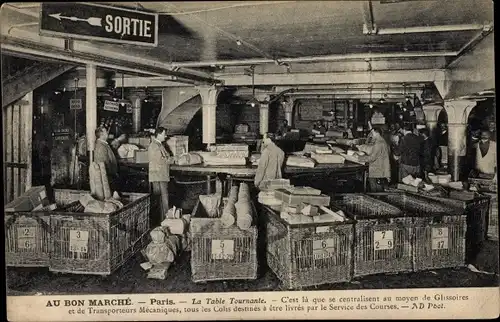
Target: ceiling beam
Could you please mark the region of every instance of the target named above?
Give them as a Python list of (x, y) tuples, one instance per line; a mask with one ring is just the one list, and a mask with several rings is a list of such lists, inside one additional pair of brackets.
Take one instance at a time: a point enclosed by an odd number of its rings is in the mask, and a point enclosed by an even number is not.
[(450, 60), (446, 66), (446, 68), (449, 68), (453, 66), (459, 59), (461, 57), (472, 50), (475, 47), (485, 38), (494, 31), (492, 26), (488, 26), (483, 29), (477, 34), (458, 51), (457, 55)]
[[(310, 56), (294, 58), (281, 58), (279, 61), (283, 63), (297, 63), (320, 62), (351, 60), (380, 59), (409, 58), (436, 57), (453, 57), (457, 55), (457, 52), (451, 51), (439, 51), (437, 52), (405, 52), (383, 53), (361, 53), (336, 55), (314, 56)], [(251, 59), (235, 60), (215, 61), (193, 62), (185, 62), (171, 63), (174, 65), (180, 67), (198, 67), (221, 66), (243, 66), (269, 64), (276, 64), (275, 60), (262, 58), (264, 59)]]
[(391, 35), (402, 34), (421, 33), (444, 32), (452, 32), (467, 31), (482, 30), (486, 26), (490, 26), (483, 24), (459, 24), (457, 25), (447, 25), (425, 26), (408, 27), (398, 28), (389, 28), (377, 29), (374, 33), (377, 35)]
[[(385, 71), (363, 72), (329, 73), (271, 74), (262, 75), (258, 74), (255, 75), (255, 85), (273, 85), (277, 86), (282, 85), (321, 85), (344, 84), (375, 83), (409, 83), (432, 82), (437, 80), (444, 79), (444, 70), (436, 69), (430, 69), (428, 70)], [(239, 75), (216, 74), (216, 77), (223, 81), (225, 86), (252, 86), (252, 78), (246, 75), (237, 74)]]
[(2, 37), (2, 52), (9, 54), (18, 52), (31, 55), (35, 57), (46, 57), (81, 64), (94, 64), (100, 67), (135, 73), (148, 73), (155, 76), (176, 76), (178, 80), (185, 79), (202, 83), (214, 83), (213, 79), (173, 72), (167, 69), (163, 69), (130, 62), (98, 55), (73, 51), (67, 51), (53, 46), (41, 45), (33, 42), (11, 37)]
[(74, 65), (60, 64), (50, 64), (38, 62), (35, 62), (32, 66), (28, 67), (15, 77), (5, 82), (2, 82), (2, 108), (21, 98), (28, 93), (39, 87), (67, 71), (75, 67)]
[[(112, 59), (120, 62), (116, 66), (108, 67), (118, 70), (127, 70), (118, 66), (122, 65), (131, 69), (141, 69), (153, 76), (176, 76), (180, 78), (190, 79), (205, 84), (211, 84), (215, 81), (210, 73), (186, 68), (179, 68), (167, 63), (142, 57), (128, 53), (123, 47), (121, 51), (115, 51), (104, 49), (98, 44), (94, 44), (87, 41), (73, 41), (73, 46), (71, 51), (65, 49), (65, 40), (60, 38), (41, 36), (39, 34), (18, 28), (7, 30), (2, 30), (2, 35), (8, 40), (21, 43), (30, 44), (36, 46), (50, 46), (45, 48), (48, 52), (43, 56), (50, 57), (51, 52), (68, 56), (65, 60), (83, 55), (85, 60), (91, 60), (94, 65), (101, 66), (99, 61)], [(140, 66), (140, 68), (130, 68), (131, 65), (136, 66)], [(121, 48), (117, 44), (116, 48)]]
[[(125, 77), (123, 83), (125, 88), (146, 87), (185, 87), (189, 85), (175, 81), (171, 78), (167, 77)], [(65, 79), (61, 82), (61, 86), (68, 88), (74, 88), (75, 85), (74, 78), (69, 79)], [(104, 88), (106, 85), (106, 79), (102, 78), (97, 78), (97, 88)], [(78, 88), (86, 88), (87, 85), (85, 77), (79, 79), (78, 84)], [(112, 78), (114, 79), (116, 88), (123, 87), (121, 77)]]

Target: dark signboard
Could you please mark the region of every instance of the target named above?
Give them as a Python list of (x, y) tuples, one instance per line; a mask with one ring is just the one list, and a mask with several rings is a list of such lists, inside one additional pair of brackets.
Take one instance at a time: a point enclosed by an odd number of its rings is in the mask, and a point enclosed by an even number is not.
[(54, 36), (58, 37), (74, 39), (99, 40), (108, 42), (132, 44), (148, 46), (157, 46), (158, 40), (158, 14), (143, 12), (131, 9), (125, 9), (102, 5), (100, 4), (63, 2), (59, 3), (42, 3), (40, 15), (40, 35)]

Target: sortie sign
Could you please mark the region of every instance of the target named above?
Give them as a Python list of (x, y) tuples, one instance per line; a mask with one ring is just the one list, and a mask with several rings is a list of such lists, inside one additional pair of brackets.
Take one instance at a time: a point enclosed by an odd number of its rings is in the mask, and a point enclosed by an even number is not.
[(156, 47), (158, 42), (158, 14), (138, 11), (131, 9), (126, 9), (91, 3), (81, 3), (77, 2), (73, 3), (57, 3), (42, 3), (40, 17), (40, 35), (54, 36), (59, 37), (76, 39), (95, 40), (118, 43), (132, 44)]

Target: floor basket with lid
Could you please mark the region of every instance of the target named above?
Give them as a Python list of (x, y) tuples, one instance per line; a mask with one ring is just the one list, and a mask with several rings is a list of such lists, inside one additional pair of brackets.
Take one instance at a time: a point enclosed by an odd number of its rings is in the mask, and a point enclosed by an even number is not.
[[(257, 256), (257, 240), (258, 232), (255, 224), (247, 230), (240, 230), (236, 224), (227, 228), (223, 226), (220, 218), (211, 218), (208, 213), (203, 204), (199, 199), (193, 211), (190, 224), (191, 248), (191, 274), (193, 282), (202, 282), (222, 280), (252, 280), (257, 278), (257, 271), (258, 267)], [(254, 214), (257, 214), (254, 205), (252, 204)]]
[(413, 255), (412, 253), (414, 271), (464, 266), (466, 255), (466, 214), (458, 205), (450, 207), (450, 203), (438, 202), (436, 198), (425, 197), (409, 193), (392, 193), (382, 194), (377, 194), (383, 200), (396, 206), (403, 210), (407, 215), (412, 217), (414, 227), (412, 241)]
[(355, 227), (354, 250), (354, 277), (383, 273), (390, 273), (407, 272), (412, 270), (411, 237), (412, 231), (411, 218), (406, 217), (404, 213), (397, 207), (363, 194), (354, 193), (352, 194), (336, 194), (333, 201), (335, 205), (344, 211), (348, 215), (356, 220)]
[(349, 281), (352, 273), (353, 235), (354, 225), (352, 221), (320, 223), (291, 224), (282, 219), (278, 213), (267, 206), (262, 206), (262, 220), (265, 225), (265, 237), (267, 263), (269, 267), (282, 282), (287, 289), (299, 289), (305, 287)]

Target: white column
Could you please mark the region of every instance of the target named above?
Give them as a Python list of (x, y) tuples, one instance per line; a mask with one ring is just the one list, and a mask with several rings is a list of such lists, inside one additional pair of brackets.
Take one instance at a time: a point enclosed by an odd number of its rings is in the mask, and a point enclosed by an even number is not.
[(260, 103), (259, 108), (259, 124), (260, 134), (264, 135), (265, 134), (270, 131), (269, 130), (269, 104), (267, 103), (270, 99), (269, 95), (259, 95), (256, 97), (259, 102), (263, 102), (265, 103)]
[(470, 100), (453, 100), (449, 101), (445, 101), (444, 106), (448, 116), (448, 166), (449, 172), (452, 176), (452, 181), (458, 181), (460, 177), (463, 160), (466, 154), (466, 131), (469, 115), (472, 109), (476, 106), (477, 102)]
[(203, 139), (203, 143), (208, 145), (207, 147), (216, 142), (216, 115), (217, 99), (220, 89), (214, 86), (197, 86), (202, 100), (202, 117)]
[(427, 104), (422, 107), (424, 115), (425, 115), (425, 121), (428, 129), (429, 129), (431, 135), (434, 139), (440, 112), (444, 109), (442, 105), (434, 104)]
[(288, 99), (287, 97), (287, 101), (282, 102), (282, 104), (284, 111), (285, 115), (285, 119), (287, 120), (289, 126), (292, 127), (293, 127), (293, 109), (295, 101), (295, 100), (289, 97)]
[(136, 91), (131, 94), (129, 98), (132, 104), (132, 129), (133, 133), (137, 133), (141, 131), (142, 124), (141, 123), (141, 111), (143, 99), (145, 98), (145, 93), (141, 91)]
[(86, 127), (87, 145), (89, 153), (90, 160), (93, 161), (93, 153), (95, 146), (95, 130), (97, 126), (97, 87), (96, 66), (88, 64), (86, 67)]

